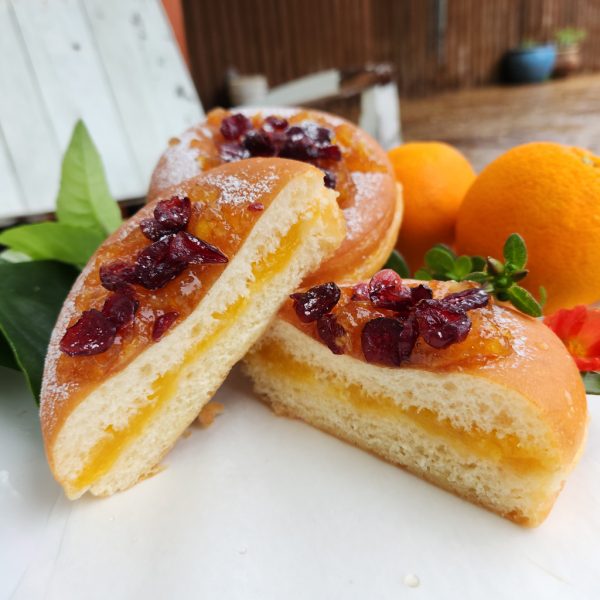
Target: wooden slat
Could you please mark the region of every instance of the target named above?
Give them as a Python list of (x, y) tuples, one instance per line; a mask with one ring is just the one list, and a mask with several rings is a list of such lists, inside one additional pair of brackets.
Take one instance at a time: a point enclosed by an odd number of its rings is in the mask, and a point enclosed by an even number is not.
[[(109, 85), (120, 114), (121, 120), (143, 182), (148, 181), (155, 164), (168, 139), (201, 119), (202, 115), (197, 96), (182, 62), (178, 61), (173, 40), (169, 39), (160, 24), (152, 23), (157, 19), (164, 23), (164, 17), (161, 12), (156, 10), (156, 1), (145, 2), (144, 6), (120, 0), (80, 0), (104, 66)], [(171, 44), (165, 47), (164, 39)]]
[[(59, 146), (49, 122), (20, 32), (11, 6), (8, 0), (0, 0), (0, 83), (0, 124), (6, 145), (10, 153), (10, 160), (15, 167), (16, 176), (21, 184), (23, 194), (18, 201), (22, 203), (22, 214), (29, 214), (51, 210), (58, 187), (58, 172), (60, 161)], [(16, 201), (12, 198), (11, 207)]]
[[(116, 108), (111, 89), (86, 20), (77, 0), (56, 0), (49, 2), (26, 0), (12, 0), (13, 5), (49, 119), (59, 143), (61, 151), (54, 152), (57, 161), (68, 142), (75, 121), (81, 117), (87, 125), (105, 163), (110, 189), (117, 198), (129, 198), (142, 195), (145, 191), (146, 184), (136, 163), (130, 143), (124, 132), (123, 122)], [(55, 178), (58, 173), (57, 168), (53, 173)], [(45, 160), (47, 154), (41, 153)]]
[[(140, 51), (146, 62), (146, 71), (152, 84), (156, 104), (160, 107), (163, 139), (167, 140), (203, 118), (204, 113), (185, 63), (180, 53), (176, 51), (176, 42), (165, 13), (159, 0), (127, 0), (126, 4), (130, 7), (131, 12), (140, 15), (140, 21), (132, 19), (129, 22), (135, 25), (136, 38)], [(124, 0), (110, 0), (116, 5), (122, 4)]]
[(20, 216), (25, 205), (24, 196), (20, 188), (14, 167), (1, 129), (0, 130), (0, 224), (3, 219)]
[(183, 0), (193, 77), (205, 106), (209, 108), (222, 101), (226, 69), (232, 67), (244, 74), (263, 72), (272, 86), (321, 70), (331, 68), (345, 69), (364, 65), (370, 62), (390, 62), (395, 65), (401, 94), (406, 96), (426, 94), (445, 89), (492, 83), (499, 79), (501, 59), (505, 52), (527, 38), (543, 41), (552, 40), (556, 30), (568, 26), (584, 27), (589, 35), (583, 46), (584, 69), (600, 69), (600, 1), (593, 0), (446, 0), (448, 15), (443, 52), (445, 60), (439, 61), (435, 45), (435, 0), (276, 0), (256, 0)]

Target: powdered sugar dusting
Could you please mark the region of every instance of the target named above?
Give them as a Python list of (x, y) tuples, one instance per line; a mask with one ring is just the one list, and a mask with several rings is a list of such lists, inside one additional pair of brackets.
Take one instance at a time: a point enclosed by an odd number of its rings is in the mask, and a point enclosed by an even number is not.
[(236, 206), (253, 203), (259, 200), (265, 196), (271, 194), (280, 177), (279, 177), (273, 166), (259, 178), (253, 181), (248, 181), (249, 174), (244, 171), (240, 172), (240, 176), (236, 175), (209, 172), (204, 179), (204, 182), (215, 187), (219, 190), (220, 195), (216, 203), (217, 206), (226, 205)]
[(163, 189), (180, 183), (197, 175), (201, 172), (200, 164), (198, 159), (200, 155), (199, 149), (191, 145), (192, 140), (197, 139), (199, 135), (205, 138), (213, 136), (208, 127), (202, 127), (198, 129), (193, 128), (186, 131), (180, 138), (179, 143), (169, 147), (162, 156), (163, 163), (160, 168), (155, 171), (154, 175), (153, 188), (158, 189)]
[(364, 223), (366, 216), (371, 221), (382, 219), (385, 217), (383, 209), (379, 208), (376, 214), (373, 214), (374, 206), (368, 207), (363, 206), (363, 202), (369, 202), (380, 194), (385, 185), (389, 174), (381, 172), (362, 172), (356, 171), (351, 173), (351, 179), (354, 186), (355, 193), (353, 205), (348, 207), (343, 210), (347, 225), (347, 239), (352, 240), (359, 236), (364, 235), (364, 231), (365, 227)]

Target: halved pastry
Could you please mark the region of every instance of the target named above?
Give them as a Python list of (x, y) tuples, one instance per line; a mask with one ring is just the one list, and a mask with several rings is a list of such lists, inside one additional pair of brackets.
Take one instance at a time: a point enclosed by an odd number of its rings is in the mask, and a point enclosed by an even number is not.
[(378, 272), (370, 282), (341, 288), (330, 282), (293, 295), (257, 345), (248, 354), (244, 363), (259, 395), (279, 414), (298, 418), (400, 466), (421, 477), (520, 524), (535, 526), (544, 520), (582, 450), (587, 426), (586, 396), (577, 368), (559, 339), (544, 324), (507, 307), (495, 305), (484, 291), (468, 283), (403, 281), (391, 270)]
[(165, 192), (164, 200), (153, 201), (115, 232), (97, 251), (76, 282), (56, 323), (46, 361), (41, 402), (41, 424), (48, 458), (52, 471), (69, 498), (77, 498), (88, 490), (95, 495), (106, 495), (127, 488), (151, 472), (212, 396), (236, 362), (259, 337), (288, 294), (296, 288), (301, 279), (337, 248), (345, 236), (344, 221), (333, 191), (325, 187), (320, 169), (295, 161), (259, 158), (217, 168)]

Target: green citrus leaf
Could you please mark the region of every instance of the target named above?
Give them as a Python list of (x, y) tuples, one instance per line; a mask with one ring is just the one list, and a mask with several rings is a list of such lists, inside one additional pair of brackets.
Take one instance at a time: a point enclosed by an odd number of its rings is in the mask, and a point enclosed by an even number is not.
[(415, 272), (414, 277), (415, 279), (420, 280), (429, 280), (433, 279), (433, 278), (430, 272), (425, 269), (420, 269)]
[(581, 374), (582, 376), (587, 394), (600, 395), (600, 372), (586, 372)]
[(467, 275), (473, 271), (473, 266), (472, 261), (470, 257), (465, 255), (461, 255), (454, 262), (453, 273), (459, 281), (464, 279)]
[(44, 362), (48, 344), (57, 316), (77, 274), (73, 267), (53, 261), (34, 261), (21, 263), (0, 265), (0, 335), (4, 336), (12, 351), (17, 364), (24, 373), (29, 386), (34, 396), (38, 400), (41, 384)]
[(476, 272), (483, 271), (484, 271), (486, 264), (486, 259), (481, 256), (473, 256), (471, 257), (472, 265), (472, 271)]
[(530, 293), (525, 289), (516, 285), (512, 285), (506, 292), (508, 298), (513, 305), (524, 313), (534, 317), (540, 317), (542, 314), (542, 309), (540, 305)]
[(425, 254), (425, 264), (434, 272), (446, 274), (452, 271), (454, 264), (454, 259), (447, 249), (436, 245)]
[(506, 263), (510, 264), (513, 269), (520, 270), (524, 268), (527, 262), (527, 249), (523, 238), (518, 234), (513, 232), (507, 239), (504, 245), (503, 253)]
[(95, 230), (105, 237), (120, 226), (121, 220), (120, 210), (109, 190), (100, 156), (83, 122), (77, 121), (70, 142), (63, 159), (60, 186), (57, 202), (57, 218), (60, 223)]
[(488, 275), (484, 272), (479, 271), (475, 271), (475, 272), (468, 273), (464, 278), (464, 280), (477, 282), (478, 283), (483, 283), (487, 282), (488, 278)]
[(403, 256), (397, 250), (393, 250), (391, 254), (388, 258), (383, 268), (391, 269), (398, 273), (402, 278), (410, 278), (410, 270)]
[(19, 366), (16, 361), (13, 350), (12, 349), (4, 335), (0, 334), (0, 366), (1, 366), (16, 370), (19, 370)]
[(539, 292), (540, 298), (539, 302), (542, 307), (544, 307), (547, 301), (547, 291), (545, 287), (544, 286), (540, 286), (539, 288)]
[(43, 222), (14, 227), (0, 233), (0, 243), (5, 245), (14, 250), (25, 254), (34, 260), (56, 260), (81, 267), (85, 265), (91, 256), (103, 240), (103, 235), (92, 229), (86, 229), (62, 223), (50, 222)]

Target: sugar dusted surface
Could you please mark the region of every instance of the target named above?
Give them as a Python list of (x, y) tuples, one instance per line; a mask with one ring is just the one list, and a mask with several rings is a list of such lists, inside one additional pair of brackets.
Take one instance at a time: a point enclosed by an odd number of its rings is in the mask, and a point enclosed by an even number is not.
[(204, 180), (207, 184), (217, 187), (220, 193), (217, 203), (218, 207), (225, 204), (235, 206), (251, 204), (257, 201), (265, 195), (271, 194), (278, 183), (280, 178), (274, 165), (268, 170), (267, 170), (261, 180), (253, 181), (248, 181), (247, 172), (242, 166), (239, 174), (224, 174), (219, 172), (209, 171)]

